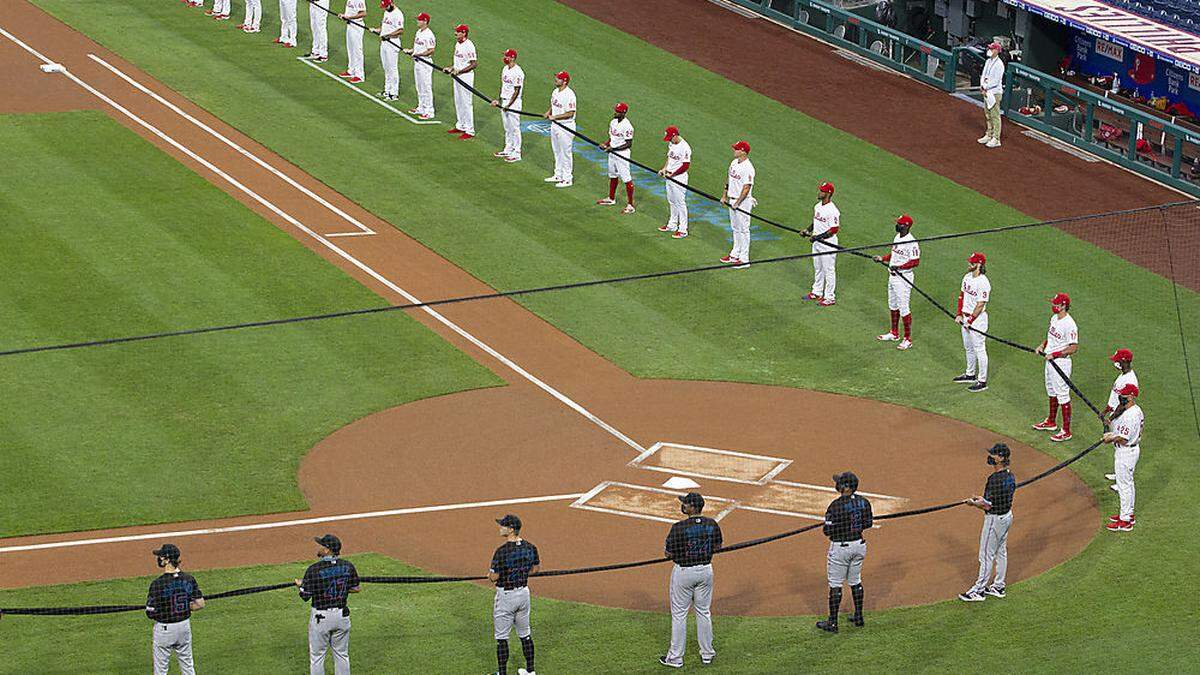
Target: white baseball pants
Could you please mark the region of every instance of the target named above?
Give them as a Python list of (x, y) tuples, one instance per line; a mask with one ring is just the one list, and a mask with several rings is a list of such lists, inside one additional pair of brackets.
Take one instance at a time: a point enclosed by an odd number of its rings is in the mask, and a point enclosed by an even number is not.
[(518, 637), (523, 639), (531, 636), (530, 616), (531, 608), (529, 587), (524, 587), (513, 589), (506, 589), (498, 587), (495, 593), (493, 609), (494, 636), (495, 640), (507, 640), (515, 626)]
[(560, 181), (567, 182), (573, 181), (573, 145), (574, 135), (558, 125), (563, 124), (572, 129), (576, 128), (572, 120), (554, 123), (551, 129), (551, 140), (555, 161), (555, 175)]
[(729, 213), (730, 222), (733, 238), (733, 246), (728, 256), (743, 262), (750, 262), (749, 256), (751, 236), (750, 231), (750, 214), (757, 201), (751, 197), (743, 201), (737, 211), (733, 207), (733, 201), (730, 202)]
[(256, 31), (260, 29), (261, 17), (262, 11), (261, 0), (246, 0), (245, 4), (246, 12), (245, 19), (243, 24), (249, 30)]
[(230, 13), (230, 6), (231, 0), (214, 0), (213, 9), (213, 16), (228, 16)]
[(384, 72), (384, 93), (390, 96), (398, 96), (400, 78), (399, 71), (399, 59), (400, 49), (388, 42), (382, 42), (380, 46), (380, 56)]
[(694, 609), (696, 619), (697, 637), (701, 657), (706, 660), (711, 660), (715, 654), (713, 646), (713, 633), (711, 611), (713, 572), (711, 564), (687, 567), (673, 566), (670, 583), (670, 604), (672, 619), (671, 644), (664, 659), (671, 663), (682, 663), (686, 648), (687, 616), (689, 609)]
[(866, 552), (866, 543), (862, 540), (851, 542), (837, 542), (831, 541), (827, 554), (827, 580), (830, 588), (840, 588), (847, 583), (852, 586), (861, 585), (861, 572)]
[(986, 337), (978, 331), (988, 331), (988, 315), (984, 311), (975, 319), (971, 325), (975, 330), (969, 330), (967, 326), (962, 326), (961, 330), (966, 359), (966, 367), (965, 374), (975, 376), (978, 381), (986, 382), (988, 373), (988, 356), (986, 350)]
[[(911, 312), (910, 305), (912, 273), (911, 271), (902, 271), (895, 274), (889, 272), (888, 279), (888, 309), (899, 311), (901, 316), (908, 316)], [(836, 275), (833, 275), (834, 285), (836, 285)], [(824, 256), (832, 260), (835, 256)], [(830, 295), (824, 297), (833, 299)]]
[[(456, 123), (455, 127), (466, 133), (474, 135), (475, 133), (473, 104), (474, 106), (474, 96), (471, 91), (456, 80), (453, 84), (453, 90), (456, 118)], [(469, 85), (473, 86), (474, 76), (474, 71), (466, 73), (458, 74), (458, 78)]]
[(364, 30), (361, 26), (347, 23), (346, 32), (346, 44), (348, 59), (347, 71), (350, 73), (351, 77), (365, 78), (363, 50), (363, 40)]
[(981, 532), (979, 554), (980, 568), (978, 578), (968, 593), (982, 593), (988, 586), (988, 580), (992, 575), (993, 564), (995, 571), (992, 587), (1005, 588), (1007, 565), (1007, 537), (1012, 521), (1012, 511), (1002, 515), (985, 514)]
[(168, 675), (172, 653), (176, 656), (180, 671), (184, 675), (195, 675), (192, 647), (192, 640), (190, 628), (190, 620), (184, 620), (179, 622), (167, 624), (157, 622), (153, 624), (152, 648), (153, 666), (155, 675)]
[[(688, 213), (686, 201), (686, 188), (667, 179), (666, 184), (666, 194), (670, 212), (668, 227), (685, 234), (688, 232)], [(688, 175), (686, 172), (673, 178), (686, 186), (688, 179)]]
[(617, 178), (623, 183), (627, 183), (632, 182), (630, 166), (628, 160), (629, 154), (629, 150), (625, 150), (618, 153), (612, 152), (608, 153), (607, 162), (607, 174), (609, 178)]
[(1140, 455), (1140, 445), (1126, 448), (1115, 448), (1114, 453), (1114, 472), (1116, 476), (1116, 483), (1120, 506), (1119, 514), (1120, 520), (1129, 521), (1134, 515), (1135, 500), (1134, 471)]
[[(505, 139), (504, 153), (515, 158), (520, 158), (522, 144), (520, 124), (520, 115), (516, 112), (501, 111)], [(522, 110), (522, 103), (519, 98), (509, 107), (515, 110)], [(502, 101), (502, 105), (506, 102)]]
[(296, 14), (297, 0), (279, 0), (280, 20), (281, 27), (279, 38), (281, 42), (292, 45), (296, 45), (297, 27)]
[[(835, 300), (836, 290), (836, 255), (822, 255), (813, 257), (814, 275), (814, 281), (811, 292), (815, 295), (831, 301)], [(813, 242), (812, 252), (817, 253), (836, 250), (823, 241)], [(836, 243), (836, 237), (831, 237), (827, 240), (831, 243)], [(890, 306), (891, 287), (889, 281), (889, 308)]]
[(310, 675), (325, 675), (325, 661), (327, 653), (332, 652), (335, 675), (350, 675), (349, 641), (351, 626), (351, 618), (340, 609), (319, 610), (311, 607), (308, 631), (310, 659)]
[(434, 115), (434, 110), (432, 83), (432, 67), (419, 60), (414, 60), (414, 78), (418, 101), (416, 110), (418, 115)]
[(1047, 396), (1056, 398), (1060, 405), (1070, 403), (1070, 390), (1066, 382), (1051, 365), (1053, 363), (1057, 364), (1064, 374), (1069, 377), (1072, 370), (1072, 360), (1068, 357), (1064, 357), (1045, 362), (1044, 375)]
[(323, 9), (329, 9), (329, 0), (314, 0), (309, 7), (309, 20), (312, 37), (312, 43), (311, 54), (317, 58), (328, 58), (327, 13)]

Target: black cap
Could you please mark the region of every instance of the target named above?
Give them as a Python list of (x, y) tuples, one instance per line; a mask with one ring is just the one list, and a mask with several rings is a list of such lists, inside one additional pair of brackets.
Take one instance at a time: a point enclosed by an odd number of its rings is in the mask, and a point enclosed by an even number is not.
[(997, 443), (988, 449), (988, 454), (996, 456), (1006, 460), (1010, 458), (1011, 450), (1005, 443)]
[(705, 501), (701, 494), (697, 492), (690, 492), (677, 498), (684, 504), (691, 506), (699, 510), (704, 509)]
[(857, 490), (859, 483), (859, 479), (853, 472), (847, 471), (839, 474), (835, 474), (832, 478), (836, 488), (840, 491), (845, 486), (853, 491)]
[(314, 541), (330, 551), (335, 555), (339, 554), (342, 547), (342, 543), (338, 537), (332, 534), (326, 534), (322, 536), (314, 538)]
[(508, 514), (503, 517), (496, 520), (496, 523), (504, 527), (508, 527), (515, 531), (519, 531), (521, 529), (522, 525), (520, 518), (512, 514)]
[(156, 557), (168, 559), (174, 561), (178, 561), (181, 555), (180, 549), (175, 544), (167, 543), (152, 552)]

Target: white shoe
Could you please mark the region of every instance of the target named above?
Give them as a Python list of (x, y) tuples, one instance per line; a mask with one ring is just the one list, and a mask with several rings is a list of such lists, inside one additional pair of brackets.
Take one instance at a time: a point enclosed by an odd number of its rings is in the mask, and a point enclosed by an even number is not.
[(1114, 491), (1115, 492), (1119, 492), (1118, 486), (1115, 484), (1111, 485), (1110, 484), (1110, 489)]
[(557, 188), (568, 188), (573, 185), (573, 181), (561, 181), (554, 186)]
[(989, 142), (991, 139), (990, 135), (985, 134), (985, 135), (978, 139), (977, 138), (977, 143), (981, 144), (985, 144)]
[(596, 205), (613, 205), (616, 203), (614, 199), (610, 198), (603, 198), (596, 201)]
[(523, 668), (519, 668), (518, 671), (518, 675), (535, 675), (537, 674), (533, 671), (527, 671), (527, 670)]
[(504, 161), (508, 163), (513, 163), (521, 161), (521, 157), (517, 156), (509, 155), (504, 158)]
[(988, 148), (996, 148), (1001, 146), (1001, 142), (999, 140), (992, 138), (984, 145)]
[(433, 120), (436, 116), (432, 113), (429, 113), (425, 114), (419, 115), (419, 119), (424, 120)]
[(911, 348), (913, 344), (909, 339), (906, 338), (901, 340), (897, 347), (898, 350), (907, 350)]
[(550, 176), (543, 179), (544, 182), (551, 183), (557, 183), (562, 180), (557, 176)]
[(502, 150), (494, 153), (493, 152), (493, 156), (497, 158), (507, 158), (511, 153), (506, 150)]
[(633, 205), (629, 204), (622, 210), (622, 214), (631, 214), (635, 213), (635, 209)]
[(1105, 474), (1104, 477), (1106, 480), (1115, 481), (1116, 477), (1115, 473), (1108, 473), (1110, 474)]
[(893, 333), (888, 332), (884, 334), (879, 335), (875, 338), (879, 341), (897, 341), (900, 339), (898, 335)]

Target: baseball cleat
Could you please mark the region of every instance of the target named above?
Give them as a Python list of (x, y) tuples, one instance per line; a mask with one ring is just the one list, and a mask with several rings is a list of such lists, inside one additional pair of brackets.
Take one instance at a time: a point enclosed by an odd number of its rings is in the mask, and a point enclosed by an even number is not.
[(598, 200), (597, 199), (596, 204), (599, 205), (613, 205), (616, 203), (614, 199), (610, 198), (602, 198)]
[(276, 44), (282, 44), (282, 43), (281, 39), (277, 38), (276, 38), (272, 41)]
[(972, 383), (976, 381), (976, 376), (972, 374), (966, 374), (964, 373), (953, 378), (951, 382), (962, 383)]
[(474, 134), (466, 132), (462, 132), (458, 137), (459, 140), (470, 140), (474, 138)]
[(1115, 492), (1119, 492), (1119, 490), (1118, 486), (1114, 483), (1115, 484), (1110, 485), (1110, 489)]
[(834, 621), (823, 620), (816, 622), (816, 628), (827, 632), (834, 633), (838, 633), (838, 624)]
[(312, 60), (315, 62), (324, 62), (328, 61), (328, 56), (321, 56), (319, 57), (314, 57)]
[(1002, 587), (990, 587), (985, 589), (984, 593), (993, 597), (1002, 598), (1006, 597), (1005, 593), (1005, 589)]
[(410, 114), (419, 114), (419, 109), (415, 108), (413, 109), (409, 109), (407, 112)]
[(978, 381), (967, 388), (968, 391), (975, 393), (986, 391), (988, 387), (985, 381)]
[(622, 214), (626, 215), (635, 213), (635, 208), (631, 203), (622, 210)]
[(849, 617), (850, 623), (857, 627), (863, 627), (865, 624), (864, 618), (861, 616), (855, 616), (853, 615)]
[(312, 52), (308, 52), (300, 58), (308, 59), (313, 58), (314, 54)]
[(1054, 421), (1045, 420), (1031, 425), (1032, 429), (1044, 431), (1057, 431), (1058, 427)]
[[(1109, 517), (1109, 522), (1117, 522), (1121, 521), (1120, 514), (1114, 514)], [(1136, 517), (1132, 514), (1127, 522), (1134, 524), (1136, 521)]]
[(235, 28), (240, 30), (244, 30), (248, 28), (248, 26), (244, 24), (239, 24), (235, 26)]
[(996, 148), (1001, 146), (1001, 142), (997, 139), (992, 138), (985, 145), (985, 147), (990, 148)]
[(673, 663), (667, 660), (667, 656), (663, 655), (658, 658), (659, 663), (665, 666), (673, 668), (682, 668), (684, 663)]
[(897, 341), (900, 339), (898, 333), (887, 333), (876, 336), (877, 341)]
[(537, 674), (533, 671), (529, 671), (523, 668), (519, 668), (518, 671), (518, 675), (535, 675)]
[(734, 265), (733, 269), (749, 269), (750, 265), (749, 261), (745, 261), (737, 260)]
[(1132, 531), (1134, 524), (1133, 522), (1119, 520), (1115, 522), (1109, 523), (1106, 527), (1107, 531), (1120, 532)]
[(674, 232), (678, 229), (669, 225), (664, 225), (657, 228), (659, 232)]
[(568, 188), (573, 186), (573, 182), (568, 180), (563, 181), (559, 182), (554, 186), (557, 188)]
[(985, 600), (985, 598), (982, 593), (968, 591), (963, 593), (958, 596), (958, 599), (967, 602), (981, 602)]
[(435, 115), (431, 113), (427, 113), (425, 114), (419, 115), (419, 119), (424, 120), (430, 120), (434, 119)]
[(504, 161), (508, 163), (513, 163), (521, 161), (521, 157), (517, 156), (505, 156)]
[(344, 71), (340, 73), (339, 72), (338, 76), (343, 78), (347, 78), (352, 77), (351, 73), (348, 71)]
[(706, 659), (702, 657), (701, 660), (702, 665), (711, 665), (713, 662), (713, 658), (708, 658)]
[(296, 45), (292, 43), (285, 43), (282, 43), (282, 46), (286, 48), (295, 48)]
[(689, 233), (681, 231), (677, 231), (670, 236), (675, 239), (679, 239), (686, 238)]
[(823, 307), (827, 307), (835, 305), (836, 301), (832, 299), (824, 298), (818, 301), (817, 300), (817, 305)]
[(1072, 434), (1067, 431), (1062, 431), (1058, 433), (1051, 436), (1049, 440), (1056, 442), (1063, 442), (1068, 441), (1072, 439)]
[(463, 130), (456, 128), (458, 127), (454, 127), (450, 129), (445, 133), (452, 134), (459, 134), (463, 133)]
[(347, 80), (349, 83), (354, 84), (360, 83), (364, 82), (364, 79), (356, 76), (357, 77), (352, 77)]
[(992, 138), (990, 136), (985, 134), (985, 135), (978, 139), (977, 138), (977, 143), (981, 144), (985, 144), (989, 142)]
[(907, 338), (903, 338), (897, 346), (897, 350), (906, 350), (910, 349), (913, 345), (912, 341)]
[(550, 176), (543, 179), (544, 182), (551, 183), (558, 183), (561, 179), (557, 176)]
[(1115, 473), (1104, 474), (1104, 479), (1111, 481), (1115, 481), (1116, 477)]
[(738, 262), (738, 260), (728, 255), (727, 255), (720, 258), (719, 261), (723, 263), (730, 264)]
[(206, 10), (205, 13), (205, 15), (211, 16), (215, 14), (214, 13), (212, 10)]
[(511, 155), (509, 153), (502, 150), (494, 153), (493, 154), (494, 157), (501, 158), (505, 158)]
[(231, 19), (229, 15), (214, 15), (214, 20), (222, 21)]
[(805, 301), (806, 300), (820, 301), (823, 297), (811, 292), (804, 297)]

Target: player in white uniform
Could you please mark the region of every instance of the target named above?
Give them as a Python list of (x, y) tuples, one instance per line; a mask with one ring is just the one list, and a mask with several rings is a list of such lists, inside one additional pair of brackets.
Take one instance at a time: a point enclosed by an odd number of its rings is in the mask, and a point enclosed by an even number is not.
[(734, 158), (730, 165), (724, 190), (720, 202), (729, 207), (729, 216), (733, 239), (733, 246), (729, 254), (721, 258), (720, 262), (742, 266), (749, 263), (750, 236), (750, 213), (758, 201), (751, 195), (756, 176), (754, 167), (749, 159), (750, 147), (749, 143), (743, 140), (732, 144)]
[[(1110, 391), (1106, 406), (1101, 416), (1102, 421), (1107, 429), (1111, 423), (1113, 412), (1119, 405), (1119, 391), (1127, 384), (1140, 385), (1138, 378), (1132, 367), (1133, 353), (1128, 349), (1121, 348), (1116, 350), (1109, 359), (1120, 372)], [(1110, 487), (1115, 491), (1119, 490), (1115, 483), (1116, 477), (1116, 472), (1104, 475), (1106, 479), (1115, 482)]]
[[(911, 319), (910, 300), (914, 270), (920, 263), (920, 247), (910, 232), (914, 220), (905, 213), (895, 220), (896, 233), (890, 252), (882, 256), (875, 256), (873, 260), (888, 266), (888, 304), (891, 320), (891, 331), (876, 337), (878, 341), (900, 341), (896, 349), (905, 350), (911, 349)], [(901, 320), (904, 328), (904, 338), (900, 338), (898, 331)]]
[[(835, 250), (834, 245), (838, 243), (837, 234), (840, 228), (840, 211), (832, 202), (832, 196), (835, 190), (833, 184), (826, 181), (818, 186), (819, 193), (818, 202), (814, 208), (813, 224), (801, 234), (812, 239), (812, 250), (813, 254)], [(815, 300), (821, 306), (831, 306), (836, 304), (836, 254), (813, 256), (814, 280), (812, 290), (804, 299)]]
[(414, 36), (413, 49), (404, 49), (405, 53), (413, 57), (414, 67), (414, 78), (418, 99), (417, 107), (409, 110), (409, 113), (418, 115), (421, 119), (432, 119), (435, 113), (432, 86), (432, 67), (431, 62), (436, 46), (436, 38), (434, 34), (429, 28), (431, 18), (428, 13), (423, 12), (417, 15), (418, 29)]
[(297, 0), (279, 0), (280, 22), (280, 36), (273, 41), (287, 48), (294, 48), (296, 44), (297, 23), (296, 16)]
[(1114, 532), (1131, 530), (1134, 526), (1135, 488), (1133, 479), (1134, 471), (1140, 455), (1140, 439), (1144, 424), (1144, 415), (1135, 398), (1139, 395), (1139, 388), (1131, 383), (1127, 383), (1118, 391), (1119, 403), (1113, 414), (1110, 430), (1103, 435), (1102, 441), (1114, 445), (1114, 467), (1117, 483), (1120, 507), (1119, 513), (1111, 516), (1107, 529)]
[(475, 134), (473, 106), (474, 98), (472, 93), (462, 82), (473, 87), (477, 58), (476, 50), (472, 41), (468, 39), (469, 28), (465, 23), (455, 27), (456, 42), (453, 55), (453, 65), (442, 70), (459, 78), (453, 82), (453, 93), (456, 115), (456, 124), (447, 132), (451, 134), (459, 134), (459, 140), (471, 140)]
[(338, 16), (347, 23), (345, 36), (348, 60), (347, 70), (341, 73), (340, 77), (346, 78), (350, 83), (355, 84), (363, 82), (365, 77), (363, 50), (363, 38), (364, 34), (363, 21), (366, 15), (366, 9), (365, 0), (346, 0), (345, 11)]
[[(1071, 355), (1078, 350), (1078, 328), (1073, 318), (1069, 315), (1070, 299), (1066, 293), (1058, 293), (1051, 300), (1052, 314), (1046, 340), (1034, 351), (1045, 358), (1044, 376), (1047, 394), (1049, 398), (1049, 414), (1045, 420), (1033, 425), (1035, 430), (1057, 431), (1056, 417), (1058, 408), (1062, 408), (1063, 425), (1060, 431), (1051, 436), (1052, 441), (1060, 442), (1071, 440), (1071, 415), (1070, 390), (1063, 376), (1070, 377), (1072, 368)], [(1061, 376), (1054, 367), (1055, 364), (1062, 372)]]
[(576, 128), (576, 96), (573, 90), (569, 87), (570, 75), (567, 71), (560, 71), (555, 75), (556, 87), (551, 93), (550, 107), (543, 117), (552, 121), (551, 132), (551, 142), (555, 160), (555, 170), (553, 175), (544, 179), (545, 182), (555, 183), (557, 188), (567, 188), (573, 186), (573, 144), (574, 136), (571, 132)]
[(988, 358), (986, 350), (986, 332), (989, 326), (986, 308), (990, 300), (991, 283), (986, 275), (986, 256), (980, 252), (974, 252), (968, 258), (968, 271), (961, 282), (956, 320), (961, 326), (962, 339), (966, 356), (966, 369), (963, 374), (953, 378), (953, 382), (970, 383), (967, 391), (980, 392), (987, 390)]
[(306, 58), (316, 62), (323, 62), (328, 60), (327, 17), (330, 0), (308, 0), (308, 6), (310, 29), (312, 36), (312, 46), (310, 52), (305, 55)]
[(378, 97), (387, 101), (397, 101), (400, 80), (398, 60), (401, 48), (400, 44), (404, 26), (404, 15), (394, 4), (393, 0), (381, 0), (380, 5), (384, 11), (379, 29), (369, 28), (371, 32), (381, 36), (380, 56), (385, 76), (384, 89), (378, 93)]
[(608, 197), (596, 201), (600, 205), (612, 205), (616, 203), (615, 198), (618, 182), (624, 182), (627, 198), (627, 205), (621, 213), (626, 214), (635, 213), (634, 200), (634, 186), (628, 161), (633, 141), (634, 129), (627, 117), (628, 104), (619, 101), (614, 107), (614, 114), (610, 123), (608, 140), (600, 144), (600, 149), (608, 152), (608, 174), (610, 181)]
[(247, 33), (256, 33), (260, 32), (261, 15), (262, 13), (261, 0), (245, 0), (245, 18), (243, 24), (236, 26), (240, 29)]
[(522, 148), (519, 110), (522, 108), (522, 97), (525, 75), (522, 68), (517, 63), (517, 51), (508, 48), (503, 55), (504, 67), (501, 72), (501, 86), (499, 98), (492, 101), (491, 106), (501, 108), (502, 121), (505, 134), (505, 144), (503, 149), (493, 155), (500, 158), (510, 163), (521, 161), (521, 146)]
[(228, 20), (231, 12), (231, 0), (214, 0), (212, 9), (205, 14), (210, 14), (214, 20)]
[(666, 179), (666, 193), (670, 211), (670, 215), (667, 224), (658, 228), (662, 232), (671, 232), (673, 238), (680, 239), (688, 236), (688, 213), (686, 201), (686, 186), (688, 182), (688, 172), (691, 162), (692, 151), (690, 146), (680, 134), (678, 127), (672, 125), (665, 128), (663, 140), (668, 143), (666, 162), (658, 174)]

